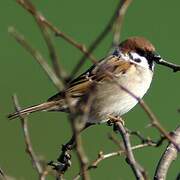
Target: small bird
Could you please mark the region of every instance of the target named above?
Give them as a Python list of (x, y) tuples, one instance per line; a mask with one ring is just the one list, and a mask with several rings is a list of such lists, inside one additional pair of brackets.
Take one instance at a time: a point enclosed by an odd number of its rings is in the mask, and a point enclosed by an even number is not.
[[(125, 88), (130, 92), (139, 98), (143, 97), (149, 88), (152, 81), (154, 70), (155, 63), (154, 62), (161, 59), (160, 55), (156, 53), (155, 48), (148, 40), (142, 37), (131, 37), (122, 42), (118, 47), (116, 47), (112, 54), (101, 60), (96, 64), (92, 66), (85, 72), (78, 77), (71, 81), (64, 90), (53, 96), (43, 103), (26, 108), (20, 111), (21, 115), (27, 115), (27, 114), (39, 111), (55, 111), (70, 112), (70, 106), (72, 106), (76, 109), (80, 110), (80, 106), (82, 108), (81, 104), (87, 105), (85, 104), (88, 103), (87, 96), (91, 97), (91, 102), (89, 106), (88, 116), (86, 119), (86, 123), (93, 124), (107, 122), (109, 119), (108, 115), (121, 116), (131, 110), (138, 102), (132, 95), (118, 86), (117, 84)], [(16, 112), (9, 115), (8, 118), (11, 119), (17, 118), (20, 112)], [(111, 76), (110, 78), (109, 73)]]

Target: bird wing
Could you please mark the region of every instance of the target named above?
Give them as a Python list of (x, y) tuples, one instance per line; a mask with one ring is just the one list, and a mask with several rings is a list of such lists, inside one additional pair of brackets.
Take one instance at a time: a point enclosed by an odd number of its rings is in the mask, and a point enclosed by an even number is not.
[(131, 63), (128, 61), (126, 61), (116, 56), (110, 56), (98, 62), (98, 64), (96, 65), (91, 66), (87, 71), (79, 76), (69, 83), (68, 87), (62, 92), (59, 93), (48, 99), (48, 101), (56, 101), (62, 99), (63, 97), (64, 92), (72, 97), (77, 98), (82, 96), (86, 94), (93, 85), (95, 83), (102, 83), (107, 80), (110, 80), (109, 75), (108, 77), (107, 72), (110, 72), (114, 74), (114, 75), (118, 75), (122, 73), (125, 73), (129, 67)]

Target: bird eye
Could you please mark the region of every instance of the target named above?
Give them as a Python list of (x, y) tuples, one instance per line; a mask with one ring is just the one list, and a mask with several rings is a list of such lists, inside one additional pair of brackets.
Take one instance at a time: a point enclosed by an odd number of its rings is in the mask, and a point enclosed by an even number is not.
[(139, 58), (137, 58), (133, 60), (136, 62), (139, 63), (141, 62), (141, 59)]

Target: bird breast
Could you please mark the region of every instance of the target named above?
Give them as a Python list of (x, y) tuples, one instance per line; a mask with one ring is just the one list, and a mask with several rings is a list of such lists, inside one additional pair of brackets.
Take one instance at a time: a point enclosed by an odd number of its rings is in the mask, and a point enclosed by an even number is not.
[(107, 121), (108, 120), (107, 115), (109, 114), (117, 116), (121, 116), (126, 113), (134, 107), (138, 102), (134, 97), (124, 90), (118, 85), (120, 85), (125, 88), (136, 96), (140, 98), (142, 98), (145, 94), (149, 88), (152, 80), (153, 72), (148, 69), (135, 65), (132, 65), (126, 73), (117, 75), (116, 77), (117, 79), (117, 83), (111, 81), (105, 82), (96, 87), (98, 88), (97, 89), (93, 95), (94, 95), (94, 100), (91, 111), (89, 121), (94, 123)]

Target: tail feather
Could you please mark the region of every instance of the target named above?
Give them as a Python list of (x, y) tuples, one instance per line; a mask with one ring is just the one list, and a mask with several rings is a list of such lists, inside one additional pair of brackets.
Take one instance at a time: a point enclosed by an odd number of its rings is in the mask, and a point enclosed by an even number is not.
[(58, 105), (59, 103), (51, 101), (52, 102), (47, 102), (40, 104), (36, 105), (23, 109), (19, 112), (15, 112), (8, 115), (7, 117), (11, 120), (18, 117), (20, 113), (22, 115), (27, 115), (34, 112), (40, 111), (47, 110), (47, 111), (52, 109), (53, 107)]

